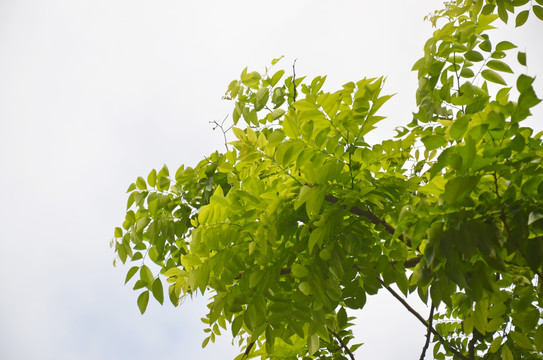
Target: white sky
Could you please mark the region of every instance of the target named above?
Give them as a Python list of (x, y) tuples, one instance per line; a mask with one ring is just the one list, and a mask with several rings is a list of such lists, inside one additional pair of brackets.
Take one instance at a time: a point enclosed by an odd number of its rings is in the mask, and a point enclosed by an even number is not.
[[(417, 75), (410, 72), (432, 30), (422, 17), (442, 5), (440, 1), (307, 0), (245, 1), (173, 1), (83, 0), (17, 1), (1, 0), (0, 5), (0, 187), (4, 189), (0, 209), (0, 358), (14, 360), (39, 359), (230, 359), (236, 354), (228, 333), (203, 351), (200, 346), (204, 336), (199, 318), (206, 312), (202, 301), (188, 302), (179, 308), (161, 307), (152, 299), (146, 315), (141, 316), (136, 305), (137, 293), (122, 284), (128, 267), (112, 267), (113, 254), (109, 246), (114, 227), (120, 225), (124, 217), (126, 198), (124, 191), (135, 178), (167, 163), (173, 173), (181, 163), (194, 165), (208, 153), (223, 147), (221, 134), (208, 123), (230, 114), (233, 105), (220, 99), (230, 81), (237, 78), (245, 66), (260, 71), (274, 58), (285, 55), (282, 65), (289, 72), (295, 58), (297, 75), (328, 75), (327, 89), (367, 76), (388, 76), (386, 90), (398, 94), (381, 112), (391, 117), (378, 136), (388, 136), (394, 127), (410, 121)], [(424, 329), (387, 294), (370, 299), (356, 326), (357, 340), (366, 344), (356, 352), (358, 358), (390, 359), (418, 357), (424, 341)], [(527, 48), (530, 74), (543, 74), (543, 55), (536, 44), (543, 27), (531, 18), (526, 29), (514, 36), (514, 43)], [(540, 98), (543, 93), (542, 80), (535, 80)]]

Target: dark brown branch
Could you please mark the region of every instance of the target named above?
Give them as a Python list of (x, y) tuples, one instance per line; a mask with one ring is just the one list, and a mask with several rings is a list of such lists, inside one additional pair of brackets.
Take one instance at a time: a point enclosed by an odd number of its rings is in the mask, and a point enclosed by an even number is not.
[(403, 264), (405, 268), (412, 268), (416, 266), (420, 261), (422, 258), (422, 256), (418, 256), (416, 257), (408, 258)]
[(351, 360), (355, 360), (355, 357), (345, 343), (344, 343), (342, 338), (336, 332), (329, 329), (330, 333), (335, 337), (340, 344), (341, 346), (351, 359)]
[(468, 346), (468, 356), (469, 360), (475, 360), (475, 345), (479, 337), (479, 332), (475, 329), (473, 329), (473, 333), (472, 338), (469, 343)]
[[(355, 206), (349, 208), (344, 205), (343, 208), (347, 210), (353, 214), (367, 219), (375, 225), (382, 225), (389, 234), (393, 235), (397, 229), (384, 220), (378, 217), (370, 211), (361, 209)], [(330, 203), (334, 204), (339, 202), (338, 198), (330, 194), (326, 194), (324, 199)], [(400, 234), (397, 238), (404, 242), (410, 247), (411, 247), (412, 242), (410, 237)]]
[(426, 336), (426, 340), (422, 350), (422, 352), (419, 360), (424, 360), (426, 352), (429, 346), (433, 319), (434, 309), (435, 309), (432, 303), (428, 320), (428, 327)]
[(459, 358), (463, 360), (470, 360), (457, 350), (450, 345), (448, 341), (441, 336), (433, 327), (429, 325), (425, 319), (415, 310), (397, 293), (390, 287), (380, 278), (377, 278), (383, 287), (388, 291), (410, 312), (426, 327), (430, 329), (430, 330), (448, 350)]
[(242, 359), (245, 359), (249, 354), (251, 350), (255, 343), (255, 341), (254, 341), (250, 343), (247, 347), (242, 357)]

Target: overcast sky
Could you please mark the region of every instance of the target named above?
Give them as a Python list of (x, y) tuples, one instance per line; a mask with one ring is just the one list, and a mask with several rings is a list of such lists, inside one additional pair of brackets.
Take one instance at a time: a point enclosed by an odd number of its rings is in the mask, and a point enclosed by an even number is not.
[[(128, 267), (112, 266), (114, 256), (109, 244), (114, 230), (124, 219), (127, 186), (137, 178), (166, 163), (173, 173), (182, 164), (194, 165), (208, 153), (224, 147), (221, 135), (208, 122), (223, 119), (232, 109), (232, 104), (221, 99), (230, 80), (237, 79), (244, 67), (260, 71), (274, 58), (284, 55), (281, 65), (289, 72), (295, 58), (297, 76), (329, 75), (326, 88), (332, 91), (344, 83), (366, 77), (387, 76), (386, 92), (398, 94), (380, 112), (390, 117), (378, 136), (389, 136), (393, 127), (410, 122), (417, 76), (410, 71), (432, 29), (422, 18), (433, 9), (440, 8), (441, 1), (361, 0), (192, 1), (80, 0), (18, 1), (0, 0), (0, 186), (3, 190), (0, 213), (0, 358), (9, 360), (86, 359), (231, 359), (237, 354), (228, 333), (202, 351), (204, 300), (188, 301), (179, 308), (160, 306), (152, 299), (145, 315), (141, 316), (136, 305), (137, 293), (122, 284)], [(386, 293), (369, 300), (356, 325), (357, 341), (366, 343), (356, 353), (360, 359), (418, 358), (424, 339), (424, 328)], [(514, 42), (528, 52), (529, 73), (543, 75), (543, 56), (535, 34), (543, 34), (542, 24), (530, 19), (526, 28), (513, 36)], [(536, 79), (536, 91), (543, 96), (542, 79)], [(419, 304), (418, 309), (426, 316), (427, 309)]]

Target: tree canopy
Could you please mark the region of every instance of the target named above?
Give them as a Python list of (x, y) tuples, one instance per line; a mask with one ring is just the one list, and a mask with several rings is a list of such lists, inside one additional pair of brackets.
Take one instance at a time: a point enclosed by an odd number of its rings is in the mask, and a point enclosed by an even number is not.
[[(212, 153), (194, 167), (182, 166), (172, 175), (166, 166), (130, 184), (126, 220), (115, 231), (114, 247), (119, 260), (136, 263), (127, 272), (126, 283), (135, 277), (134, 289), (141, 292), (136, 302), (143, 314), (152, 295), (161, 304), (166, 294), (175, 306), (185, 296), (209, 293), (206, 336), (203, 346), (227, 329), (243, 348), (237, 359), (353, 359), (358, 346), (353, 339), (351, 309), (363, 309), (367, 297), (387, 290), (428, 329), (421, 360), (432, 343), (434, 359), (540, 359), (543, 353), (543, 147), (541, 136), (522, 124), (539, 101), (532, 86), (535, 77), (511, 70), (514, 62), (527, 66), (526, 54), (509, 41), (493, 42), (488, 34), (499, 22), (514, 21), (518, 28), (531, 16), (543, 20), (543, 0), (455, 0), (427, 17), (437, 29), (424, 45), (424, 55), (413, 65), (420, 83), (416, 95), (417, 110), (410, 123), (396, 128), (396, 136), (373, 145), (366, 140), (385, 119), (378, 110), (392, 96), (381, 94), (384, 78), (367, 78), (348, 83), (334, 93), (322, 90), (326, 76), (306, 79), (276, 68), (277, 58), (264, 73), (243, 71), (239, 80), (231, 81), (225, 97), (234, 103), (231, 128), (218, 124), (225, 133), (225, 151)], [(406, 301), (407, 294), (416, 293), (431, 309), (429, 317), (421, 316)], [(231, 130), (236, 140), (226, 143), (226, 133)]]

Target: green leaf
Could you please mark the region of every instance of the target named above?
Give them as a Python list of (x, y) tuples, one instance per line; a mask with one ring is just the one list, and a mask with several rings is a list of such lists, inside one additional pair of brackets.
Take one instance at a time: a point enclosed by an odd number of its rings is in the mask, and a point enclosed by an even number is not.
[(337, 314), (337, 320), (339, 328), (342, 329), (346, 327), (348, 320), (346, 311), (344, 307), (341, 307)]
[(261, 110), (266, 106), (269, 96), (269, 90), (267, 87), (263, 87), (258, 90), (255, 97), (255, 107), (256, 111), (260, 111)]
[(242, 315), (238, 315), (234, 320), (231, 327), (232, 335), (233, 337), (237, 336), (243, 324), (244, 320), (244, 316)]
[(499, 51), (503, 51), (515, 48), (517, 48), (517, 46), (512, 43), (508, 41), (502, 41), (496, 45), (496, 50)]
[(525, 349), (529, 350), (533, 350), (534, 346), (526, 336), (526, 335), (516, 331), (510, 331), (508, 335), (509, 335), (515, 344)]
[(447, 142), (443, 136), (437, 135), (430, 135), (423, 137), (421, 140), (425, 146), (428, 151), (430, 151), (447, 145)]
[(154, 168), (149, 174), (147, 178), (147, 180), (148, 184), (152, 187), (155, 187), (156, 185), (156, 171)]
[(147, 188), (147, 186), (143, 177), (138, 177), (136, 183), (137, 188), (141, 190), (146, 190)]
[(535, 79), (531, 77), (524, 74), (521, 74), (517, 80), (517, 88), (521, 94), (529, 90), (532, 86), (532, 84), (534, 80)]
[(513, 72), (509, 66), (505, 63), (501, 61), (497, 60), (491, 60), (487, 62), (487, 66), (492, 69), (499, 71), (510, 73), (514, 73)]
[(247, 328), (251, 333), (255, 331), (258, 325), (257, 323), (257, 319), (256, 306), (253, 304), (248, 304), (247, 309), (244, 313), (244, 322)]
[(482, 77), (487, 80), (491, 82), (503, 85), (507, 85), (507, 84), (503, 78), (496, 72), (492, 70), (486, 69), (481, 72)]
[(142, 265), (142, 266), (140, 269), (140, 279), (146, 283), (150, 288), (153, 283), (154, 279), (154, 277), (151, 271), (146, 265)]
[(296, 263), (292, 266), (292, 274), (296, 277), (301, 278), (305, 277), (309, 275), (309, 270), (304, 266), (300, 264)]
[(541, 324), (535, 333), (534, 338), (534, 344), (537, 350), (541, 352), (543, 351), (543, 324)]
[(275, 86), (284, 74), (286, 72), (283, 70), (279, 70), (273, 75), (271, 81), (271, 85), (272, 87)]
[(285, 112), (285, 110), (281, 109), (276, 109), (272, 111), (271, 115), (273, 120), (276, 120), (282, 116)]
[(152, 291), (153, 295), (158, 302), (162, 305), (164, 300), (164, 295), (162, 283), (159, 277), (158, 277), (153, 281), (152, 286)]
[(466, 78), (473, 78), (475, 75), (473, 71), (469, 68), (467, 67), (463, 67), (460, 73), (460, 76)]
[(307, 343), (309, 355), (313, 355), (320, 347), (320, 343), (319, 338), (317, 334), (312, 334), (314, 335), (308, 336)]
[(145, 312), (148, 304), (149, 298), (149, 290), (142, 292), (139, 296), (137, 300), (137, 304), (139, 309), (142, 315)]
[(465, 176), (463, 177), (457, 177), (450, 180), (446, 183), (444, 192), (442, 195), (443, 200), (447, 203), (452, 204), (459, 203), (469, 196), (476, 186), (479, 181), (480, 177), (478, 176)]
[(483, 55), (476, 51), (472, 50), (465, 53), (464, 55), (467, 60), (474, 62), (479, 62), (484, 60), (484, 59)]
[(134, 183), (130, 184), (130, 185), (126, 192), (127, 193), (131, 192), (136, 189), (136, 185), (137, 184)]
[(533, 5), (532, 9), (535, 15), (541, 20), (543, 20), (543, 7), (537, 5)]
[(267, 324), (265, 332), (266, 343), (265, 345), (266, 347), (266, 352), (271, 355), (274, 351), (275, 339), (275, 334), (271, 326)]
[(121, 228), (120, 227), (116, 227), (114, 231), (114, 237), (117, 238), (122, 238), (123, 236), (123, 232)]
[(485, 335), (487, 330), (488, 304), (488, 300), (481, 300), (476, 303), (475, 307), (475, 311), (473, 313), (473, 320), (474, 326), (481, 334)]
[(305, 281), (303, 282), (302, 282), (298, 285), (298, 289), (305, 295), (310, 295), (312, 292), (312, 288), (309, 282)]
[(457, 141), (461, 140), (468, 127), (470, 119), (466, 116), (465, 116), (455, 120), (449, 130), (449, 133), (452, 138)]
[(501, 351), (501, 355), (502, 355), (501, 359), (504, 360), (515, 360), (513, 355), (507, 344), (503, 344)]
[(518, 27), (522, 26), (527, 20), (529, 16), (529, 10), (523, 10), (525, 11), (521, 11), (517, 16), (515, 20), (515, 26)]
[(125, 284), (136, 274), (139, 268), (139, 266), (132, 266), (127, 273), (125, 280)]
[(524, 66), (526, 66), (527, 62), (526, 57), (526, 53), (522, 52), (519, 52), (517, 56), (517, 58), (520, 64)]

